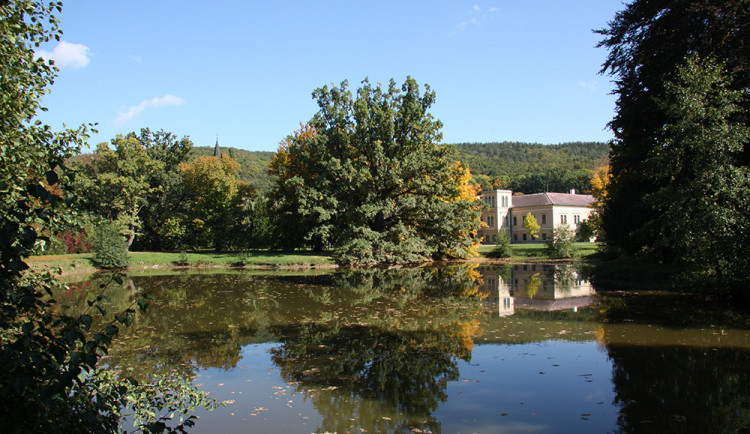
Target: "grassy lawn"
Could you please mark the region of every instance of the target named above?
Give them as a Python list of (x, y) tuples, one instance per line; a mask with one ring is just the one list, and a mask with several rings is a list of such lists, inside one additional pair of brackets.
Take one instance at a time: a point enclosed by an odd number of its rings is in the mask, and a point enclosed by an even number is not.
[[(184, 258), (180, 253), (166, 252), (129, 252), (132, 268), (146, 268), (178, 265), (185, 258), (188, 266), (206, 267), (217, 266), (231, 267), (242, 263), (246, 266), (269, 266), (273, 267), (290, 266), (320, 266), (334, 264), (333, 260), (327, 255), (298, 252), (292, 254), (264, 251), (251, 251), (244, 255), (238, 252), (226, 253), (204, 252), (194, 252), (186, 253)], [(37, 256), (29, 258), (28, 263), (33, 268), (48, 268), (53, 269), (60, 268), (65, 272), (87, 272), (96, 270), (92, 262), (93, 254), (72, 254), (68, 255), (48, 256)]]
[[(530, 243), (528, 244), (511, 244), (512, 254), (512, 258), (542, 258), (546, 257), (546, 243)], [(578, 242), (574, 243), (578, 250), (575, 258), (585, 258), (597, 253), (598, 245), (597, 243), (589, 242)], [(485, 256), (494, 249), (495, 245), (481, 245), (478, 250), (481, 256)]]
[[(245, 254), (238, 252), (227, 253), (205, 252), (190, 252), (183, 255), (176, 252), (130, 252), (131, 267), (136, 269), (141, 268), (165, 268), (180, 265), (184, 259), (187, 266), (202, 267), (235, 267), (241, 264), (250, 267), (283, 267), (306, 266), (329, 266), (335, 263), (329, 255), (302, 252), (286, 253), (267, 251), (252, 251)], [(28, 259), (29, 265), (34, 269), (60, 269), (64, 272), (92, 272), (96, 270), (92, 262), (93, 254), (70, 254), (53, 256), (35, 256)], [(542, 242), (532, 244), (512, 244), (513, 258), (544, 258), (546, 245)], [(597, 253), (597, 243), (576, 243), (578, 250), (577, 258), (585, 258)], [(485, 256), (494, 249), (494, 245), (481, 245), (478, 250), (481, 256)]]

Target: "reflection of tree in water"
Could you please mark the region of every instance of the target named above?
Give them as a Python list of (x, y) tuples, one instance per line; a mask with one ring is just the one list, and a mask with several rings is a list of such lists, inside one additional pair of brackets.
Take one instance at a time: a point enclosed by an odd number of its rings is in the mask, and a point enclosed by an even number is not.
[[(243, 346), (256, 342), (282, 341), (273, 358), (288, 379), (300, 382), (301, 391), (313, 387), (319, 391), (311, 395), (332, 432), (365, 412), (379, 415), (380, 419), (366, 418), (370, 426), (419, 427), (424, 420), (435, 431), (440, 430), (431, 414), (445, 398), (446, 383), (458, 378), (457, 362), (470, 356), (474, 336), (480, 333), (478, 317), (483, 311), (476, 289), (478, 275), (473, 266), (457, 265), (448, 268), (424, 267), (346, 271), (323, 276), (257, 276), (238, 274), (203, 274), (132, 277), (133, 286), (157, 298), (148, 314), (137, 317), (135, 323), (117, 338), (118, 344), (111, 349), (107, 363), (137, 378), (146, 378), (154, 373), (175, 372), (188, 376), (193, 375), (198, 367), (233, 368), (237, 366)], [(127, 298), (121, 287), (122, 301)]]
[[(650, 329), (654, 326), (687, 331), (682, 346), (660, 345), (635, 345), (613, 341), (621, 335), (619, 331), (611, 338), (607, 334), (608, 325), (603, 326), (599, 337), (613, 363), (613, 382), (616, 394), (616, 403), (621, 407), (618, 424), (621, 433), (646, 432), (692, 432), (731, 433), (747, 431), (750, 424), (750, 353), (747, 349), (734, 348), (729, 341), (719, 348), (708, 346), (699, 333), (711, 328), (721, 335), (721, 329), (748, 330), (747, 315), (740, 315), (727, 304), (709, 301), (700, 295), (659, 292), (637, 294), (626, 292), (607, 294), (607, 310), (601, 310), (598, 323), (642, 325)], [(691, 330), (695, 331), (695, 342), (691, 341)]]
[(621, 433), (657, 432), (735, 433), (750, 426), (750, 352), (731, 349), (719, 349), (688, 347), (650, 347), (617, 345), (608, 347), (609, 356), (613, 361), (613, 381), (616, 393), (616, 403), (621, 407), (618, 424)]
[[(408, 430), (415, 428), (439, 432), (440, 424), (432, 414), (447, 397), (445, 390), (449, 382), (459, 379), (457, 361), (470, 359), (473, 335), (478, 332), (476, 317), (482, 309), (475, 291), (477, 275), (474, 267), (459, 266), (451, 270), (423, 267), (391, 270), (373, 269), (346, 272), (335, 275), (336, 282), (356, 294), (367, 294), (366, 299), (376, 304), (382, 298), (389, 300), (387, 317), (393, 320), (408, 311), (412, 315), (402, 321), (387, 321), (383, 316), (366, 316), (356, 325), (349, 319), (343, 323), (313, 324), (287, 327), (277, 332), (282, 338), (281, 345), (273, 350), (273, 361), (279, 366), (285, 381), (298, 384), (299, 391), (316, 390), (308, 393), (323, 418), (319, 432), (353, 432), (361, 429), (368, 432)], [(430, 316), (420, 317), (415, 312), (431, 312)]]
[[(448, 382), (459, 379), (457, 359), (470, 359), (470, 351), (462, 346), (459, 336), (435, 332), (421, 333), (401, 333), (360, 326), (329, 329), (317, 326), (309, 326), (285, 331), (281, 346), (274, 349), (273, 360), (281, 369), (284, 379), (288, 382), (300, 382), (305, 389), (329, 389), (336, 388), (336, 392), (312, 394), (313, 402), (323, 418), (322, 431), (333, 432), (351, 431), (352, 419), (357, 419), (360, 428), (370, 431), (383, 430), (388, 431), (423, 427), (423, 421), (432, 432), (439, 432), (439, 424), (431, 414), (447, 397), (445, 390)], [(368, 417), (362, 414), (371, 401), (378, 401), (379, 412)], [(390, 420), (382, 419), (385, 414)]]
[(175, 275), (167, 276), (134, 277), (129, 280), (156, 298), (147, 314), (137, 316), (135, 323), (116, 338), (117, 345), (113, 346), (107, 359), (109, 365), (137, 378), (144, 378), (157, 373), (179, 372), (184, 375), (193, 375), (197, 366), (229, 369), (235, 367), (239, 360), (242, 346), (247, 345), (260, 329), (269, 325), (269, 320), (265, 314), (271, 310), (276, 301), (264, 296), (268, 288), (264, 281), (252, 281), (252, 289), (248, 279), (238, 274), (216, 275), (193, 275), (186, 276)]

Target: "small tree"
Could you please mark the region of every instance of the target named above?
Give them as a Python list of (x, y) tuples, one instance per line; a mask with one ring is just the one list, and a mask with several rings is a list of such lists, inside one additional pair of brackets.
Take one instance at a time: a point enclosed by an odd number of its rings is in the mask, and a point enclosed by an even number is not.
[(495, 247), (488, 256), (494, 258), (506, 258), (511, 256), (511, 242), (510, 238), (505, 230), (501, 230), (498, 235), (497, 243)]
[(550, 258), (557, 259), (572, 258), (578, 249), (574, 246), (575, 231), (567, 225), (563, 225), (553, 230), (553, 235), (551, 239), (547, 241), (547, 253)]
[(600, 219), (598, 214), (592, 214), (588, 220), (582, 220), (578, 228), (578, 238), (582, 241), (588, 241), (598, 235), (599, 227), (598, 223)]
[(92, 244), (92, 249), (94, 254), (93, 261), (98, 268), (107, 269), (125, 268), (131, 263), (127, 251), (127, 242), (120, 233), (118, 224), (109, 222), (106, 222), (95, 229), (95, 238)]
[(540, 230), (540, 226), (538, 222), (534, 216), (529, 212), (524, 218), (522, 224), (529, 234), (533, 241), (538, 235)]

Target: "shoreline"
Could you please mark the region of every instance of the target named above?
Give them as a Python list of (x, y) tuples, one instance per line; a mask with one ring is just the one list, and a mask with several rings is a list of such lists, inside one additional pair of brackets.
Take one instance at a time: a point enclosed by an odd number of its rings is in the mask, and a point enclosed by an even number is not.
[[(133, 260), (131, 265), (121, 270), (136, 272), (152, 270), (172, 271), (205, 270), (278, 270), (282, 271), (331, 270), (346, 268), (333, 262), (329, 256), (319, 255), (310, 257), (315, 260), (307, 262), (297, 262), (300, 255), (288, 255), (291, 259), (287, 262), (283, 261), (286, 255), (274, 255), (273, 258), (280, 259), (279, 263), (268, 263), (262, 259), (269, 255), (261, 255), (256, 263), (241, 264), (237, 262), (223, 261), (211, 262), (198, 260), (188, 265), (178, 264), (174, 261), (149, 262)], [(58, 276), (82, 275), (109, 271), (95, 267), (91, 262), (91, 254), (78, 254), (76, 255), (57, 255), (35, 256), (27, 258), (26, 262), (29, 266), (29, 272), (56, 271)], [(525, 257), (491, 258), (480, 256), (472, 258), (429, 261), (416, 264), (398, 264), (403, 266), (410, 265), (465, 263), (478, 264), (538, 263), (561, 263), (583, 261), (587, 258), (553, 259), (546, 257)], [(149, 252), (132, 252), (131, 255), (150, 254)], [(378, 264), (373, 266), (393, 266), (393, 264)], [(176, 255), (171, 253), (158, 253), (162, 255)], [(217, 255), (200, 253), (195, 255)], [(230, 254), (220, 254), (226, 256), (233, 256)]]

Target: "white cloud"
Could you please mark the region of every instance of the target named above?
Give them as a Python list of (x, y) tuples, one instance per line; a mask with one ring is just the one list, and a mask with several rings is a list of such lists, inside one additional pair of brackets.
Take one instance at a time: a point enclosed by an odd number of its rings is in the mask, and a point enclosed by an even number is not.
[(490, 20), (496, 13), (500, 11), (500, 8), (496, 7), (491, 7), (487, 9), (483, 9), (478, 5), (475, 4), (472, 8), (470, 15), (468, 19), (459, 23), (459, 27), (463, 28), (469, 25), (479, 26), (483, 25), (486, 21)]
[(584, 81), (582, 80), (577, 82), (577, 86), (581, 88), (592, 92), (597, 90), (598, 81)]
[(52, 52), (44, 50), (40, 50), (36, 53), (41, 57), (48, 60), (54, 60), (56, 66), (61, 69), (69, 68), (74, 69), (82, 68), (88, 65), (90, 61), (90, 51), (88, 47), (81, 44), (71, 43), (64, 41), (60, 41)]
[(179, 106), (185, 102), (182, 98), (169, 94), (162, 97), (157, 97), (147, 100), (141, 101), (138, 105), (131, 106), (126, 109), (120, 111), (118, 116), (115, 120), (116, 124), (121, 125), (127, 122), (145, 110), (151, 108), (158, 108), (168, 106)]

